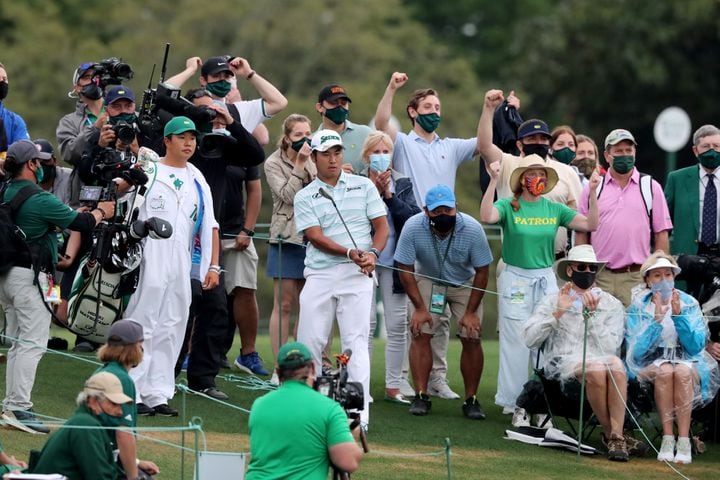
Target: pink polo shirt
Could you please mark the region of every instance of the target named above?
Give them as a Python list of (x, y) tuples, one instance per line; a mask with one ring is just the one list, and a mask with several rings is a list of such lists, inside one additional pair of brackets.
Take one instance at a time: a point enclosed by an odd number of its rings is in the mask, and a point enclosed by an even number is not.
[[(591, 233), (591, 243), (599, 260), (608, 262), (608, 268), (619, 268), (634, 264), (642, 264), (650, 254), (650, 243), (651, 235), (650, 224), (639, 184), (640, 176), (638, 170), (634, 169), (630, 180), (623, 190), (608, 172), (604, 177), (604, 186), (599, 198), (599, 225), (597, 230)], [(668, 207), (662, 188), (659, 183), (652, 180), (653, 204), (652, 214), (653, 220), (653, 232), (660, 232), (673, 229)], [(581, 195), (578, 211), (587, 216), (588, 204), (589, 186), (586, 185)]]

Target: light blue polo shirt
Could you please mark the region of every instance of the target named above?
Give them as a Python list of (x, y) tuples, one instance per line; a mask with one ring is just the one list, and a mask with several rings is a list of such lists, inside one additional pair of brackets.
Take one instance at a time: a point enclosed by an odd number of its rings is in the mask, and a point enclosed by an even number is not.
[(398, 132), (395, 140), (393, 158), (393, 168), (412, 179), (414, 192), (418, 206), (425, 206), (425, 196), (428, 190), (438, 184), (444, 184), (454, 190), (457, 169), (461, 163), (472, 160), (475, 154), (477, 143), (476, 138), (467, 139), (447, 138), (440, 138), (436, 133), (433, 141), (429, 143), (412, 131), (408, 134)]
[(431, 232), (427, 215), (421, 212), (408, 219), (403, 228), (396, 246), (394, 258), (398, 263), (406, 265), (415, 265), (415, 272), (437, 278), (441, 278), (448, 283), (456, 285), (468, 282), (475, 274), (475, 268), (483, 267), (492, 263), (493, 257), (483, 229), (479, 222), (467, 214), (458, 212), (454, 233), (442, 239), (438, 238)]
[[(355, 248), (330, 200), (323, 197), (318, 192), (321, 187), (331, 194), (359, 249), (366, 250), (372, 247), (371, 220), (386, 215), (386, 208), (374, 184), (367, 178), (342, 172), (335, 188), (317, 178), (295, 195), (294, 202), (294, 213), (297, 231), (301, 232), (313, 226), (320, 226), (324, 236), (347, 248)], [(308, 244), (305, 260), (305, 266), (316, 269), (326, 268), (350, 261), (344, 256), (334, 255), (323, 252), (311, 244)]]

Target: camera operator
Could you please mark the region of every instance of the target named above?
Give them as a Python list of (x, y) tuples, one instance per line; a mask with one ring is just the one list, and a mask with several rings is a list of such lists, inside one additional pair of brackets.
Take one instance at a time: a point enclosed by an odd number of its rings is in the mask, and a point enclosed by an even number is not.
[(347, 417), (340, 404), (312, 389), (316, 374), (312, 354), (303, 343), (294, 342), (285, 344), (279, 351), (276, 366), (281, 385), (278, 389), (256, 400), (250, 413), (249, 424), (251, 459), (246, 480), (259, 480), (275, 478), (296, 479), (327, 479), (330, 462), (340, 470), (351, 473), (357, 469), (364, 452), (357, 443), (360, 427), (349, 429)]
[[(224, 104), (214, 102), (203, 89), (189, 91), (188, 96), (196, 106), (203, 106), (217, 113), (212, 125), (212, 133), (204, 135), (200, 142), (200, 147), (189, 160), (203, 174), (213, 194), (213, 207), (216, 219), (223, 218), (223, 211), (226, 200), (227, 180), (227, 167), (242, 168), (249, 165), (253, 168), (264, 160), (264, 151), (252, 135), (238, 122), (233, 119)], [(184, 361), (185, 353), (189, 348), (189, 358), (187, 372), (188, 384), (190, 388), (217, 399), (227, 399), (227, 395), (215, 387), (215, 377), (219, 371), (226, 350), (223, 344), (228, 324), (228, 313), (224, 282), (222, 278), (217, 286), (210, 289), (201, 289), (198, 280), (194, 280), (193, 299), (184, 347), (177, 363)], [(179, 364), (176, 368), (176, 374), (180, 371)]]
[[(26, 200), (14, 215), (15, 225), (24, 232), (27, 244), (35, 254), (20, 257), (6, 275), (0, 277), (0, 302), (6, 314), (6, 334), (13, 342), (8, 354), (6, 376), (6, 396), (4, 400), (2, 418), (21, 430), (48, 433), (47, 427), (38, 421), (32, 411), (31, 393), (37, 367), (47, 344), (51, 314), (36, 282), (42, 268), (50, 277), (57, 262), (57, 239), (55, 227), (85, 232), (91, 231), (98, 223), (114, 214), (114, 202), (102, 202), (91, 212), (78, 212), (71, 209), (49, 192), (40, 191)], [(5, 168), (11, 179), (3, 195), (3, 201), (8, 202), (26, 188), (40, 189), (35, 185), (43, 180), (42, 161), (49, 159), (50, 155), (41, 151), (30, 140), (22, 140), (12, 144), (7, 153)]]

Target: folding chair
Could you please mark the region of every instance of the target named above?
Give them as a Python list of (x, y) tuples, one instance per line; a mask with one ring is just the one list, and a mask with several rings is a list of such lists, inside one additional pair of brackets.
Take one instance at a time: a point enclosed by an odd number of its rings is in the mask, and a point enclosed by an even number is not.
[(582, 421), (585, 426), (581, 442), (585, 443), (590, 437), (598, 425), (598, 423), (586, 396), (584, 400), (582, 420), (580, 416), (580, 382), (573, 380), (562, 382), (545, 377), (543, 369), (536, 368), (534, 373), (538, 376), (543, 388), (543, 395), (548, 412), (548, 418), (552, 418), (553, 424), (558, 425), (557, 420), (562, 417), (569, 426), (573, 436), (577, 438), (579, 429), (574, 422)]

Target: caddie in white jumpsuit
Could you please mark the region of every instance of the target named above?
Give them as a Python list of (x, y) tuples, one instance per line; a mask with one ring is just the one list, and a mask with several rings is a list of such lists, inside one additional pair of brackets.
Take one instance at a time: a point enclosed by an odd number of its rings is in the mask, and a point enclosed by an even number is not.
[[(374, 280), (369, 276), (374, 271), (379, 252), (385, 246), (389, 230), (385, 207), (374, 184), (367, 178), (343, 172), (341, 166), (343, 162), (343, 147), (341, 137), (333, 130), (320, 130), (313, 137), (311, 143), (312, 157), (317, 167), (317, 178), (296, 194), (294, 204), (296, 227), (309, 241), (304, 272), (306, 283), (300, 295), (300, 308), (297, 339), (309, 347), (316, 365), (316, 371), (320, 372), (322, 351), (330, 334), (333, 320), (337, 318), (343, 350), (350, 348), (353, 352), (348, 367), (349, 380), (363, 384), (365, 403), (360, 419), (367, 424), (369, 413), (370, 358), (368, 352), (370, 310), (374, 291)], [(321, 188), (333, 197), (356, 243), (355, 247), (331, 201), (318, 193)]]
[(191, 301), (191, 269), (195, 277), (205, 280), (204, 284), (220, 282), (218, 272), (208, 270), (213, 256), (217, 257), (217, 251), (213, 252), (213, 236), (217, 234), (218, 225), (214, 217), (211, 192), (203, 176), (188, 160), (196, 148), (196, 131), (194, 123), (185, 117), (176, 117), (166, 124), (164, 135), (167, 154), (148, 168), (149, 188), (139, 214), (139, 218), (159, 217), (171, 223), (174, 231), (168, 240), (146, 238), (138, 288), (131, 298), (125, 314), (142, 324), (144, 332), (144, 357), (142, 362), (129, 372), (136, 385), (138, 408), (138, 414), (174, 416), (178, 413), (166, 404), (174, 395), (174, 367), (182, 345)]

